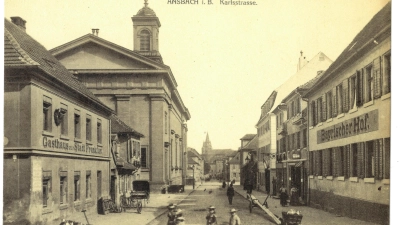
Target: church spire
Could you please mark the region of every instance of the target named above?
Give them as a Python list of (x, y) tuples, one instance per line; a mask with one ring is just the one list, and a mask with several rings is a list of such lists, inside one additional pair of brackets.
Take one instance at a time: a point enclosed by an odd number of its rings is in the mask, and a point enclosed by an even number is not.
[(207, 131), (206, 142), (205, 140), (206, 143), (210, 142), (209, 139), (209, 135)]

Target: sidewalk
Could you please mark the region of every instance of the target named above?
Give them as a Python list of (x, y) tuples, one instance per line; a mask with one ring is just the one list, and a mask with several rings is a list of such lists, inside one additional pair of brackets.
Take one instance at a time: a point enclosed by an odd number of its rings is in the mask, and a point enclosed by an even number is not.
[[(376, 225), (378, 224), (363, 221), (349, 218), (347, 217), (340, 217), (322, 210), (317, 209), (306, 206), (290, 206), (282, 207), (280, 204), (280, 199), (277, 199), (269, 197), (267, 201), (268, 206), (270, 211), (276, 215), (282, 218), (282, 211), (287, 211), (291, 209), (299, 210), (303, 216), (302, 224), (313, 225), (322, 225), (320, 224), (329, 225), (343, 224), (360, 225)], [(267, 195), (267, 194), (263, 192), (253, 190), (252, 193), (259, 201), (262, 205)], [(247, 194), (245, 190), (243, 190), (243, 186), (238, 185), (234, 185), (235, 192), (245, 198), (246, 198)], [(257, 208), (253, 208), (253, 210), (262, 210)]]
[[(144, 203), (141, 214), (138, 214), (136, 208), (127, 208), (126, 212), (118, 213), (110, 213), (105, 215), (97, 214), (91, 214), (87, 216), (90, 224), (97, 225), (106, 225), (113, 224), (117, 225), (132, 224), (139, 224), (143, 225), (148, 223), (165, 213), (167, 209), (168, 204), (172, 203), (174, 204), (178, 204), (183, 201), (186, 197), (194, 191), (192, 185), (186, 185), (185, 188), (185, 192), (181, 193), (166, 194), (156, 193), (150, 193), (149, 203)], [(84, 216), (80, 221), (86, 223)], [(199, 187), (197, 185), (196, 189)]]

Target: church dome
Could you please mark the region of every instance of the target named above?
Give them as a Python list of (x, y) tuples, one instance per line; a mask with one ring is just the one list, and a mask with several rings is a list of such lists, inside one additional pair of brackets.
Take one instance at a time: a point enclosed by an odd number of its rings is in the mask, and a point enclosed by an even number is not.
[(156, 16), (155, 12), (150, 8), (146, 6), (144, 7), (138, 11), (139, 12), (135, 15), (140, 16)]
[(139, 12), (135, 15), (140, 16), (156, 16), (156, 15), (154, 11), (155, 10), (153, 10), (146, 5), (148, 5), (147, 0), (145, 0), (144, 7), (138, 11)]

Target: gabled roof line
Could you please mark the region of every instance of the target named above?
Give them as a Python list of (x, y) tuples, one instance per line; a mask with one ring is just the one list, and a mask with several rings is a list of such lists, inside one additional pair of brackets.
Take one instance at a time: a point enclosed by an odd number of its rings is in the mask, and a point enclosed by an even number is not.
[(157, 62), (139, 54), (136, 52), (111, 42), (99, 37), (92, 34), (87, 34), (83, 36), (59, 46), (52, 49), (49, 51), (54, 55), (58, 55), (64, 52), (74, 48), (80, 45), (85, 44), (91, 42), (98, 44), (104, 47), (110, 47), (110, 46), (114, 48), (114, 50), (131, 58), (132, 58), (132, 54), (133, 55), (138, 58), (141, 62), (149, 64), (154, 64), (160, 68), (167, 69), (171, 69), (167, 65)]
[(5, 29), (5, 35), (9, 38), (10, 42), (10, 44), (12, 44), (15, 50), (21, 55), (23, 60), (27, 63), (31, 65), (37, 66), (41, 65), (39, 63), (34, 60), (27, 54), (26, 53), (21, 47), (15, 38), (11, 35), (7, 29)]

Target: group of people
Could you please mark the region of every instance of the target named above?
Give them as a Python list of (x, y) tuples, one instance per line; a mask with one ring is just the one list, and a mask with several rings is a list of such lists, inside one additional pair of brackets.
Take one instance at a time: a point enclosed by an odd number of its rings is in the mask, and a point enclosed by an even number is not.
[[(168, 207), (169, 213), (168, 211), (167, 217), (168, 215), (168, 220), (167, 225), (185, 225), (185, 217), (184, 219), (182, 210), (177, 208), (177, 206), (171, 203)], [(212, 206), (208, 207), (209, 211), (206, 216), (206, 225), (216, 225), (218, 224), (217, 220), (216, 211), (214, 206)], [(229, 225), (241, 225), (240, 217), (236, 214), (237, 210), (233, 208), (229, 211), (231, 215)]]
[[(291, 195), (290, 196), (290, 205), (297, 205), (299, 204), (299, 200), (298, 189), (295, 187), (293, 185), (290, 191)], [(286, 189), (282, 183), (282, 185), (280, 189), (279, 188), (280, 194), (280, 202), (281, 206), (286, 206), (289, 196)]]
[[(217, 225), (217, 218), (215, 208), (214, 206), (210, 206), (209, 209), (209, 211), (206, 217), (206, 225)], [(233, 208), (230, 211), (231, 216), (230, 218), (229, 225), (241, 225), (241, 222), (239, 216), (236, 214), (237, 210)]]
[(177, 206), (171, 203), (171, 204), (168, 205), (168, 209), (169, 211), (167, 215), (168, 216), (168, 220), (167, 225), (185, 225), (185, 217), (184, 219), (182, 210), (177, 208)]

